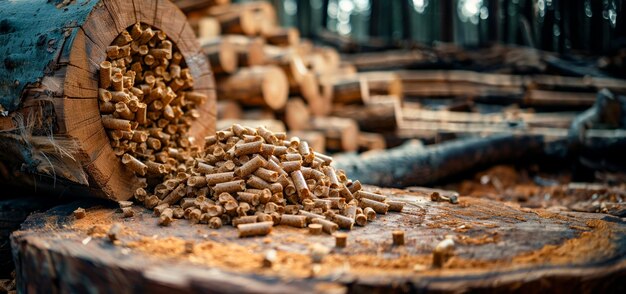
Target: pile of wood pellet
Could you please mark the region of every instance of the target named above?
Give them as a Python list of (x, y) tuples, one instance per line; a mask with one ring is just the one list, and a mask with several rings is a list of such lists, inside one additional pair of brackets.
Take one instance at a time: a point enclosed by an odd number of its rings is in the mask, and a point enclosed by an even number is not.
[(121, 33), (106, 50), (107, 60), (100, 63), (99, 80), (100, 84), (99, 95), (99, 105), (103, 124), (116, 154), (121, 157), (123, 163), (142, 179), (151, 178), (159, 179), (175, 170), (182, 163), (180, 154), (191, 152), (192, 146), (187, 133), (194, 119), (198, 117), (196, 107), (207, 99), (205, 95), (193, 91), (193, 78), (185, 63), (183, 56), (163, 31), (155, 30), (143, 24), (137, 23)]
[(263, 127), (254, 129), (236, 124), (205, 139), (204, 151), (198, 151), (196, 157), (187, 157), (184, 165), (179, 166), (176, 173), (166, 175), (163, 182), (155, 186), (151, 194), (141, 187), (135, 194), (136, 199), (155, 211), (161, 225), (168, 225), (175, 219), (187, 219), (192, 223), (205, 223), (212, 228), (219, 228), (226, 223), (239, 228), (240, 237), (266, 235), (275, 224), (304, 228), (311, 224), (311, 232), (319, 232), (319, 224), (324, 232), (331, 234), (338, 229), (351, 229), (355, 223), (362, 226), (375, 219), (377, 214), (385, 214), (389, 211), (402, 211), (403, 202), (387, 200), (385, 196), (361, 190), (360, 181), (351, 181), (342, 170), (335, 170), (330, 164), (333, 158), (313, 151), (306, 142), (296, 137), (287, 140), (286, 133), (274, 133)]

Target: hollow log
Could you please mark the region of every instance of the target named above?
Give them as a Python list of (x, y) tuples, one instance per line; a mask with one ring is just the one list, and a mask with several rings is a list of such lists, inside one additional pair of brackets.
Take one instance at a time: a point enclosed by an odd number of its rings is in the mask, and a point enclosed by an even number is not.
[(422, 185), (435, 183), (455, 174), (475, 168), (507, 160), (515, 160), (527, 155), (536, 154), (543, 151), (544, 141), (543, 136), (535, 135), (511, 135), (505, 134), (481, 138), (462, 139), (429, 146), (423, 149), (401, 148), (397, 150), (391, 149), (385, 152), (377, 153), (375, 157), (361, 158), (347, 158), (343, 161), (336, 160), (335, 164), (336, 168), (344, 169), (347, 174), (363, 183), (391, 187), (404, 187), (412, 185)]
[(235, 100), (246, 106), (266, 106), (276, 110), (281, 109), (285, 104), (287, 100), (289, 87), (287, 78), (282, 70), (278, 67), (269, 65), (271, 66), (258, 66), (240, 69), (233, 75), (226, 77), (220, 78), (217, 83), (217, 92), (221, 99), (230, 99)]
[[(140, 0), (132, 2), (119, 0), (103, 0), (98, 1), (62, 3), (56, 6), (56, 2), (36, 1), (2, 2), (2, 12), (6, 14), (3, 23), (8, 33), (1, 36), (6, 68), (0, 70), (2, 85), (0, 92), (0, 105), (8, 111), (11, 124), (0, 123), (4, 129), (0, 130), (2, 151), (0, 155), (5, 163), (11, 162), (16, 170), (39, 175), (37, 187), (42, 187), (42, 179), (49, 182), (52, 187), (60, 185), (70, 187), (75, 193), (121, 200), (128, 199), (141, 183), (114, 153), (104, 128), (100, 113), (98, 99), (99, 64), (107, 58), (107, 49), (122, 32), (138, 22), (151, 26), (165, 33), (179, 50), (194, 80), (193, 89), (207, 96), (209, 100), (198, 109), (201, 118), (192, 125), (189, 135), (199, 138), (214, 130), (215, 116), (215, 103), (214, 82), (207, 62), (183, 13), (169, 1), (156, 1)], [(32, 182), (32, 176), (27, 176), (27, 181)]]

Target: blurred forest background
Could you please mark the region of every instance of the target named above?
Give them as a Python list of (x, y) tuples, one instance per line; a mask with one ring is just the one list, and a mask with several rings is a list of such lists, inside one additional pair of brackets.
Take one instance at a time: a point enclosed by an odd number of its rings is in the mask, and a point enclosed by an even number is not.
[[(355, 42), (359, 49), (369, 51), (403, 47), (407, 48), (424, 45), (428, 46), (441, 42), (453, 43), (468, 47), (481, 47), (496, 43), (517, 44), (560, 53), (609, 54), (626, 46), (626, 25), (624, 18), (625, 0), (267, 0), (275, 5), (282, 25), (296, 27), (300, 30), (302, 36), (319, 41), (336, 42)], [(234, 2), (246, 2), (249, 0), (239, 0)]]

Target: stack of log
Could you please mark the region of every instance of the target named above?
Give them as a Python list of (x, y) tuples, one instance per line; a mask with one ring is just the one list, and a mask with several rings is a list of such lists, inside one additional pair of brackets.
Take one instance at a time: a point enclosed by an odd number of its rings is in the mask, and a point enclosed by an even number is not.
[(271, 4), (262, 1), (233, 4), (205, 3), (203, 8), (191, 9), (188, 1), (177, 1), (178, 5), (187, 13), (190, 23), (197, 33), (202, 47), (211, 64), (212, 69), (215, 74), (218, 96), (218, 120), (227, 121), (224, 126), (236, 123), (260, 125), (249, 120), (260, 120), (274, 131), (288, 131), (289, 135), (301, 137), (317, 150), (340, 151), (350, 151), (384, 149), (386, 145), (384, 137), (376, 132), (394, 130), (398, 126), (401, 102), (402, 84), (397, 74), (390, 72), (358, 74), (353, 66), (342, 62), (339, 53), (333, 48), (316, 46), (306, 40), (301, 40), (298, 29), (279, 27), (276, 12)]
[[(420, 139), (430, 142), (462, 136), (507, 133), (539, 134), (554, 138), (566, 138), (569, 126), (577, 113), (593, 105), (598, 91), (604, 88), (624, 93), (626, 83), (622, 80), (595, 75), (587, 76), (564, 76), (565, 71), (554, 71), (555, 55), (531, 49), (501, 46), (469, 51), (450, 45), (416, 49), (341, 55), (333, 48), (314, 45), (309, 41), (300, 39), (298, 29), (278, 27), (275, 10), (269, 3), (260, 1), (234, 4), (207, 1), (203, 8), (185, 10), (216, 75), (218, 98), (218, 120), (229, 120), (226, 126), (241, 120), (259, 120), (307, 140), (319, 150), (352, 152), (380, 149), (401, 144), (409, 139)], [(487, 112), (477, 104), (491, 106)]]

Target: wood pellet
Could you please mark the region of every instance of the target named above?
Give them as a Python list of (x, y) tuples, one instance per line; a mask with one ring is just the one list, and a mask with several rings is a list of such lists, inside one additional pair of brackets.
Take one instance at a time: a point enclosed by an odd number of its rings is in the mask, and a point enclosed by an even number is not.
[[(135, 198), (154, 211), (161, 225), (169, 225), (178, 218), (187, 219), (190, 223), (205, 225), (215, 230), (227, 225), (237, 227), (241, 237), (258, 236), (269, 233), (268, 227), (280, 225), (309, 229), (312, 235), (321, 232), (333, 234), (338, 230), (351, 230), (354, 225), (365, 226), (368, 221), (374, 221), (377, 213), (384, 214), (390, 211), (402, 211), (403, 202), (389, 200), (385, 195), (361, 190), (360, 181), (351, 181), (342, 170), (336, 170), (329, 165), (332, 161), (331, 157), (313, 151), (305, 142), (295, 138), (289, 140), (279, 139), (277, 135), (263, 127), (254, 129), (236, 124), (204, 139), (204, 147), (199, 149), (181, 148), (171, 144), (172, 136), (166, 129), (152, 128), (146, 130), (147, 138), (139, 133), (134, 140), (140, 141), (154, 139), (164, 144), (159, 152), (153, 154), (150, 161), (145, 163), (148, 177), (159, 174), (157, 184), (152, 187), (136, 190)], [(162, 176), (156, 165), (162, 166), (166, 171)], [(127, 134), (131, 139), (136, 135)]]

